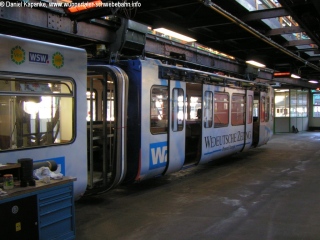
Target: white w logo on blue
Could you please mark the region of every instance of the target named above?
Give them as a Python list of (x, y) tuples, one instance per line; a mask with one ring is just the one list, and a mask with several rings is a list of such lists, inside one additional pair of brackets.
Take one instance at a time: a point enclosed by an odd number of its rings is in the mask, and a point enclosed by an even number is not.
[(167, 142), (160, 142), (156, 143), (150, 144), (149, 164), (149, 169), (154, 169), (166, 166), (167, 160)]

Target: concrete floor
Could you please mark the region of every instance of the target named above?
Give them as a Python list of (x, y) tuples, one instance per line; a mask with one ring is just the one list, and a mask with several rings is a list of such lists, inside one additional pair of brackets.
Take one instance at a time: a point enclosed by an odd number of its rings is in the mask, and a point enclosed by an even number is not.
[(217, 162), (182, 171), (178, 173), (152, 180), (119, 188), (105, 194), (81, 199), (76, 204), (76, 240), (117, 240), (153, 239), (160, 240), (165, 239), (202, 240), (206, 239), (269, 240), (300, 239), (315, 240), (320, 238), (320, 132), (301, 132), (297, 134), (276, 134), (267, 145), (223, 159)]

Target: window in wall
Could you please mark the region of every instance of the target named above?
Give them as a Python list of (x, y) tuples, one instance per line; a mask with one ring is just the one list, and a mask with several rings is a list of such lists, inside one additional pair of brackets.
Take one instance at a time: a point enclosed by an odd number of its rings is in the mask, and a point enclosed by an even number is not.
[(216, 92), (214, 96), (214, 126), (215, 128), (224, 127), (228, 126), (229, 122), (229, 95), (226, 93), (220, 93)]
[(243, 94), (233, 94), (232, 96), (231, 115), (231, 124), (234, 125), (244, 125), (245, 121), (245, 95)]
[(168, 87), (164, 86), (153, 86), (151, 90), (151, 94), (150, 105), (151, 106), (150, 113), (150, 129), (151, 133), (156, 134), (163, 133), (167, 133), (168, 121)]
[(184, 107), (185, 103), (184, 98), (184, 93), (183, 89), (179, 88), (176, 88), (172, 89), (172, 113), (171, 111), (172, 117), (172, 130), (175, 131), (181, 131), (183, 130), (184, 122)]
[(313, 117), (320, 117), (320, 106), (313, 106)]
[(205, 91), (204, 98), (203, 108), (204, 114), (204, 118), (203, 120), (205, 129), (206, 128), (211, 128), (213, 124), (213, 92), (209, 91)]
[(289, 117), (289, 90), (287, 89), (282, 89), (280, 90), (276, 90), (275, 93), (275, 117)]
[(306, 90), (298, 90), (297, 95), (297, 117), (307, 117), (308, 115), (308, 91)]
[(320, 117), (320, 93), (314, 93), (313, 96), (313, 117)]
[(74, 119), (75, 115), (74, 102), (74, 84), (71, 79), (59, 78), (60, 79), (31, 76), (27, 78), (15, 76), (0, 76), (0, 151), (5, 150), (44, 146), (71, 142), (75, 136), (74, 131)]
[(314, 93), (313, 96), (313, 105), (318, 106), (320, 106), (320, 93)]
[(307, 91), (295, 90), (290, 90), (290, 116), (293, 117), (306, 117), (307, 115), (307, 99), (308, 93)]

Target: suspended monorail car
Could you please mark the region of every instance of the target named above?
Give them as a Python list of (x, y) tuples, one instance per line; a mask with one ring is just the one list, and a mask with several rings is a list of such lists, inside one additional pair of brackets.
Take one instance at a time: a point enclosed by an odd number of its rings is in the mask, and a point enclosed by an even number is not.
[(87, 68), (87, 58), (85, 50), (9, 36), (0, 35), (1, 48), (0, 81), (0, 164), (13, 163), (22, 158), (32, 158), (34, 162), (55, 161), (59, 167), (57, 171), (65, 175), (76, 177), (74, 192), (76, 199), (89, 191), (106, 191), (124, 182), (139, 181), (176, 172), (182, 169), (215, 160), (219, 158), (266, 144), (273, 134), (273, 111), (274, 93), (272, 88), (268, 85), (167, 64), (155, 59), (134, 59), (121, 61), (114, 65), (90, 64)]

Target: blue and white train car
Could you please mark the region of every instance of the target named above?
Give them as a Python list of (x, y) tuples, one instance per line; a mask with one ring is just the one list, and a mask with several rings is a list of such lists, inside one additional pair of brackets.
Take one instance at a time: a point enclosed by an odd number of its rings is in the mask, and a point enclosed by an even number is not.
[(126, 174), (126, 179), (141, 180), (178, 171), (183, 168), (209, 162), (209, 161), (265, 144), (271, 137), (273, 133), (273, 91), (271, 87), (266, 85), (200, 71), (179, 67), (167, 65), (158, 60), (147, 59), (145, 60), (129, 60), (120, 65), (128, 75), (129, 81), (127, 132), (127, 150), (128, 154)]
[(52, 160), (58, 164), (58, 171), (64, 175), (78, 177), (74, 185), (75, 197), (79, 196), (85, 192), (87, 184), (87, 180), (86, 117), (86, 94), (87, 58), (85, 50), (4, 35), (0, 35), (0, 146), (0, 164), (17, 163), (18, 159), (31, 158), (35, 162)]
[(176, 172), (184, 168), (201, 164), (232, 154), (265, 144), (271, 138), (273, 131), (273, 89), (268, 85), (186, 68), (164, 64), (160, 60), (148, 59), (125, 60), (113, 65), (87, 64), (87, 56), (85, 50), (10, 36), (0, 35), (0, 164), (14, 163), (23, 158), (31, 158), (35, 162), (53, 160), (59, 165), (58, 170), (64, 175), (76, 177), (74, 192), (76, 200), (85, 193), (106, 191), (123, 182), (138, 181)]

